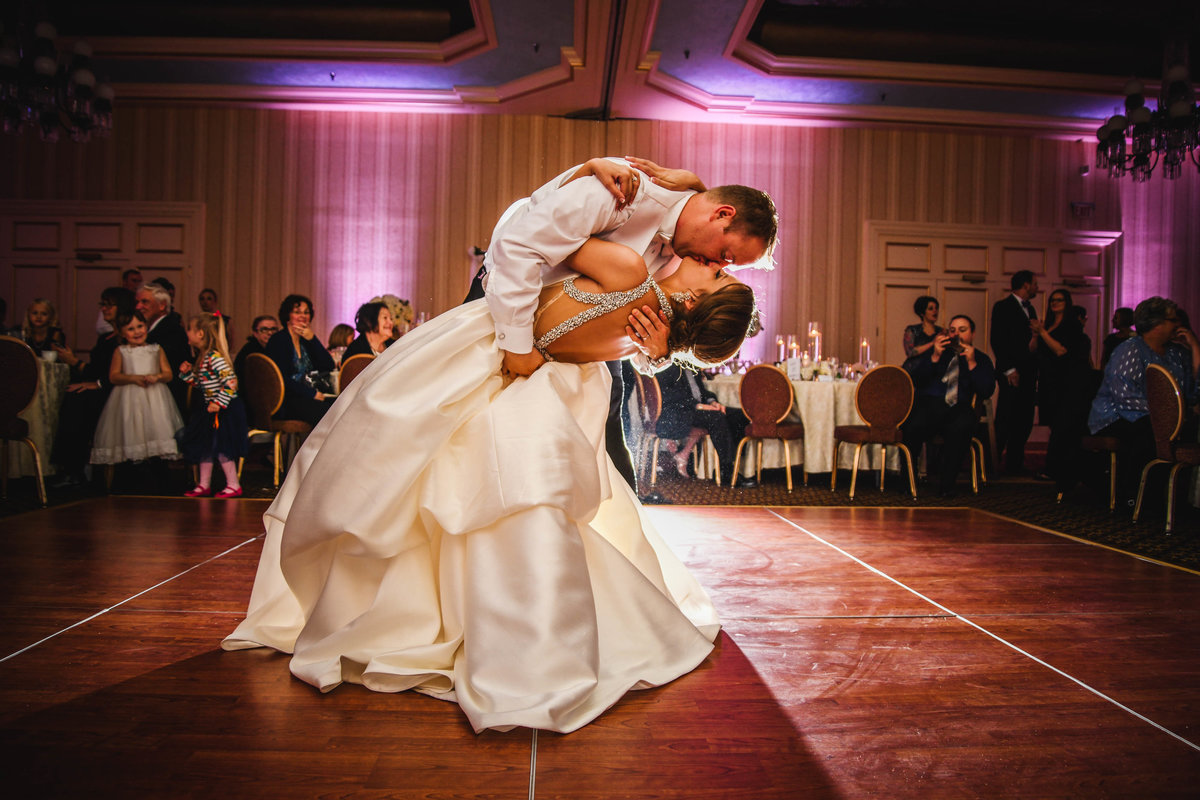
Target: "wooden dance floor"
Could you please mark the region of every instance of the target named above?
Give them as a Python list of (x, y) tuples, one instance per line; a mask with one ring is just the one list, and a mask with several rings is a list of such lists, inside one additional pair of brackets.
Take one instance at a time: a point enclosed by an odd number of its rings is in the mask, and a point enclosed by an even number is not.
[(0, 709), (5, 796), (22, 798), (685, 798), (1196, 797), (1200, 775), (1200, 575), (1082, 543), (977, 511), (958, 509), (656, 507), (650, 510), (665, 536), (713, 595), (725, 625), (714, 653), (697, 671), (663, 688), (631, 694), (594, 723), (573, 734), (471, 732), (457, 706), (414, 694), (384, 695), (347, 684), (324, 696), (288, 675), (286, 657), (263, 650), (226, 653), (218, 645), (244, 612), (261, 544), (262, 500), (208, 501), (113, 497), (3, 518)]

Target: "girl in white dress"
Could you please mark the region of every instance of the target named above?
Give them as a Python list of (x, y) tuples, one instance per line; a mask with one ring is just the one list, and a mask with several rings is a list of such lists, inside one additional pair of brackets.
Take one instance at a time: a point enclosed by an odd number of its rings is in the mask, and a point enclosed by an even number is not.
[(136, 311), (131, 315), (122, 315), (116, 319), (117, 331), (125, 343), (115, 351), (110, 368), (110, 380), (114, 387), (103, 409), (96, 429), (90, 461), (94, 464), (114, 464), (126, 461), (139, 461), (154, 457), (177, 460), (180, 456), (174, 433), (183, 426), (182, 418), (167, 385), (173, 375), (165, 353), (158, 344), (147, 344), (148, 327), (142, 314)]
[(382, 692), (413, 690), (458, 703), (476, 731), (520, 726), (567, 732), (590, 722), (629, 690), (665, 684), (697, 667), (711, 650), (720, 622), (704, 590), (662, 541), (604, 451), (611, 376), (603, 362), (636, 352), (625, 329), (631, 308), (661, 308), (672, 314), (670, 344), (709, 363), (735, 355), (754, 314), (753, 293), (735, 279), (688, 260), (660, 286), (648, 278), (641, 256), (620, 245), (591, 239), (567, 264), (583, 276), (544, 287), (534, 330), (536, 346), (549, 360), (530, 376), (509, 381), (502, 374), (494, 321), (484, 300), (467, 303), (417, 327), (386, 350), (346, 389), (300, 450), (265, 520), (267, 533), (246, 620), (222, 644), (227, 650), (264, 646), (291, 653), (291, 672), (325, 692), (348, 680)]

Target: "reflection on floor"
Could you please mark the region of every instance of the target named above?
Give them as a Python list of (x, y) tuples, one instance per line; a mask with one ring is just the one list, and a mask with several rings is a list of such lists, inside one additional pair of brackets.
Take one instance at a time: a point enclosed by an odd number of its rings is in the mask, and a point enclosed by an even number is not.
[(585, 798), (1190, 796), (1200, 773), (1200, 609), (1200, 575), (1043, 532), (978, 510), (945, 508), (663, 507), (649, 510), (656, 524), (712, 594), (725, 624), (716, 651), (698, 670), (668, 686), (629, 695), (593, 724), (574, 734), (471, 733), (456, 706), (412, 694), (385, 695), (346, 685), (325, 696), (289, 676), (284, 656), (262, 652), (223, 653), (217, 645), (243, 612), (258, 555), (262, 502), (112, 497), (5, 517), (6, 558), (0, 567), (0, 747), (6, 779), (21, 797), (554, 797)]

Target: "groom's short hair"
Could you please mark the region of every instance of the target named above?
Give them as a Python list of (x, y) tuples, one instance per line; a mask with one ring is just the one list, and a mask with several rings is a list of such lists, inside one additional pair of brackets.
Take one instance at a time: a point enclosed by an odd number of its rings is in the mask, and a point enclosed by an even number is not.
[(709, 190), (705, 193), (710, 200), (720, 204), (733, 206), (738, 211), (731, 224), (731, 229), (747, 236), (762, 239), (766, 245), (766, 253), (770, 254), (775, 247), (778, 231), (778, 217), (775, 205), (769, 195), (759, 190), (741, 185), (724, 185)]

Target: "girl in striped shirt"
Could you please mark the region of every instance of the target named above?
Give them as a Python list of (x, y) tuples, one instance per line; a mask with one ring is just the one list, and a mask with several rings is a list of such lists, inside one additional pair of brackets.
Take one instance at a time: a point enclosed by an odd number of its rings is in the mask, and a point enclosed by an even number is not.
[[(185, 363), (180, 366), (181, 378), (193, 386), (192, 414), (181, 438), (181, 448), (186, 459), (199, 465), (199, 483), (184, 495), (191, 497), (212, 497), (211, 481), (214, 461), (220, 464), (225, 477), (225, 487), (215, 495), (219, 498), (241, 497), (242, 492), (237, 473), (236, 460), (246, 455), (248, 440), (248, 429), (245, 411), (237, 392), (237, 381), (231, 365), (223, 321), (219, 313), (195, 315), (191, 318), (187, 330), (188, 341), (198, 356), (194, 364)], [(194, 397), (197, 391), (202, 392), (203, 397)]]

